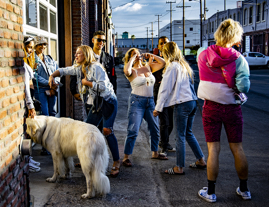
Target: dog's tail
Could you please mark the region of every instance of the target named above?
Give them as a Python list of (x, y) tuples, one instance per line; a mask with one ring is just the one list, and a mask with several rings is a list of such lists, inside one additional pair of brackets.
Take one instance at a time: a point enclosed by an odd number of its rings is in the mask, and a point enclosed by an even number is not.
[(94, 187), (96, 190), (98, 192), (103, 195), (105, 195), (110, 192), (110, 182), (108, 178), (105, 174), (106, 169), (108, 161), (108, 155), (106, 151), (107, 150), (103, 150), (105, 151), (103, 155), (101, 155), (97, 156), (94, 160), (93, 166), (94, 166), (92, 174), (93, 178), (92, 180), (93, 182)]

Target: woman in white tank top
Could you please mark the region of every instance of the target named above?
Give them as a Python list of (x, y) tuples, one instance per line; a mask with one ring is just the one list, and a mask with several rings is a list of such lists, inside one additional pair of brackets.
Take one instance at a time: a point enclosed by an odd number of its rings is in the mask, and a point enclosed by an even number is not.
[[(155, 81), (155, 77), (151, 74), (163, 68), (165, 64), (165, 62), (162, 58), (152, 54), (146, 53), (141, 56), (139, 52), (136, 48), (132, 48), (126, 52), (124, 60), (125, 64), (124, 69), (124, 73), (127, 78), (130, 82), (132, 89), (128, 104), (128, 120), (127, 137), (125, 141), (124, 157), (123, 161), (123, 165), (127, 167), (131, 167), (133, 165), (129, 159), (129, 155), (131, 155), (133, 151), (134, 146), (139, 130), (143, 117), (147, 121), (151, 139), (151, 143), (152, 159), (158, 159), (167, 160), (168, 158), (163, 155), (158, 153), (159, 133), (159, 126), (157, 117), (153, 117), (153, 113), (155, 106), (153, 95), (153, 88)], [(145, 65), (142, 61), (143, 55), (145, 59), (149, 59), (149, 63)]]

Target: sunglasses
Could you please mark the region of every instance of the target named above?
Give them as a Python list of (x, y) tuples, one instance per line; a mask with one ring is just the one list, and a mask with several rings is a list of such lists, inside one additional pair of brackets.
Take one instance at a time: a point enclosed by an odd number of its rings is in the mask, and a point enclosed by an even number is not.
[(97, 39), (98, 42), (104, 41), (102, 42), (106, 43), (106, 40), (104, 39), (99, 38), (95, 38), (93, 39)]
[(41, 44), (36, 45), (38, 46), (47, 46), (47, 44), (45, 43)]

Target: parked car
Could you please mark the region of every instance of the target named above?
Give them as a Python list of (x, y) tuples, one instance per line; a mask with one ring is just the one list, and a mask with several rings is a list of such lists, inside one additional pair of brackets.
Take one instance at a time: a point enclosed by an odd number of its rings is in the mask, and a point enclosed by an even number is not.
[(251, 66), (267, 66), (268, 69), (269, 67), (269, 56), (266, 56), (261, 53), (257, 52), (244, 52), (243, 55), (247, 61), (250, 67)]
[(185, 58), (187, 62), (191, 65), (192, 64), (197, 64), (196, 57), (196, 55), (185, 55)]
[(123, 69), (124, 68), (124, 64), (119, 64), (119, 69)]

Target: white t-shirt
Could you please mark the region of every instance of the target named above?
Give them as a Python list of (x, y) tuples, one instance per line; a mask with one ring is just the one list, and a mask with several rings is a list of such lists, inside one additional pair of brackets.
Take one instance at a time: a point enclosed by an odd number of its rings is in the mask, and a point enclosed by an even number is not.
[[(94, 53), (94, 54), (96, 61), (100, 63), (100, 59), (101, 59), (100, 55), (98, 55)], [(104, 63), (101, 64), (104, 66)]]

